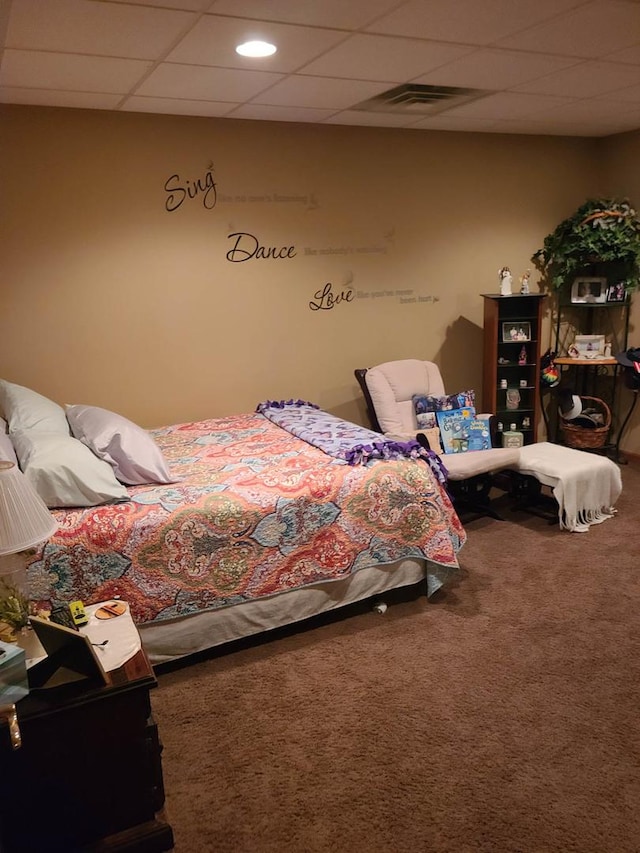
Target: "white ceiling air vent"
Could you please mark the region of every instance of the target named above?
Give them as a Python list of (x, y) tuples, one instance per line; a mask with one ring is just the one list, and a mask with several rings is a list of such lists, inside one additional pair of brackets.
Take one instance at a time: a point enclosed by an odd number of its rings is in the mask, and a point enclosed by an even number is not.
[(358, 104), (352, 109), (374, 112), (389, 112), (411, 114), (427, 116), (435, 114), (459, 105), (491, 94), (488, 90), (446, 86), (441, 86), (407, 83), (382, 93)]

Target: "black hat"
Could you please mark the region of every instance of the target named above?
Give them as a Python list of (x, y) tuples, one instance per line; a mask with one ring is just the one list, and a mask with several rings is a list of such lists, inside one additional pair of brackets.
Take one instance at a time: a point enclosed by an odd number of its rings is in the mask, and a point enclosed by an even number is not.
[(618, 353), (616, 356), (616, 360), (622, 365), (626, 367), (631, 367), (640, 373), (640, 348), (629, 348), (623, 353)]

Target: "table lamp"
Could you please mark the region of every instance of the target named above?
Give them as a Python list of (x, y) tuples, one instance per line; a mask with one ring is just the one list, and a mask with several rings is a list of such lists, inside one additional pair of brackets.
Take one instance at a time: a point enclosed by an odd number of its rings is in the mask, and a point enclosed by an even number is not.
[[(20, 599), (28, 601), (28, 587), (26, 575), (26, 550), (45, 541), (54, 533), (58, 525), (46, 506), (29, 481), (14, 463), (9, 461), (0, 461), (0, 597), (8, 608), (15, 607), (17, 619), (27, 619), (28, 613), (21, 613), (22, 605)], [(22, 744), (15, 702), (0, 702), (0, 717), (5, 717), (8, 723), (12, 747), (17, 750)]]
[(28, 597), (28, 589), (26, 577), (26, 550), (42, 543), (56, 531), (58, 525), (45, 504), (27, 478), (13, 462), (0, 461), (0, 599), (3, 595), (3, 587), (14, 587)]

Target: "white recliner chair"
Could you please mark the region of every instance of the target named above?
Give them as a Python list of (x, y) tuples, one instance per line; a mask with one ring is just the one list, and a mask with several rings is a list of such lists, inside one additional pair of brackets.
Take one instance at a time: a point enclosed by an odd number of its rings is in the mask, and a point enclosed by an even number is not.
[[(614, 505), (622, 490), (620, 469), (612, 460), (600, 455), (541, 441), (521, 448), (496, 448), (443, 455), (442, 459), (449, 473), (449, 489), (458, 510), (470, 510), (475, 514), (501, 517), (490, 508), (489, 491), (500, 480), (516, 500), (515, 509), (525, 509), (560, 523), (561, 527), (571, 531), (584, 532), (591, 526), (614, 516)], [(354, 372), (363, 392), (373, 429), (397, 440), (417, 439), (418, 427), (412, 398), (415, 394), (441, 396), (446, 393), (439, 369), (433, 362), (411, 359), (383, 363), (370, 369), (359, 369)], [(552, 497), (541, 494), (541, 487), (552, 489)]]
[[(355, 375), (363, 392), (372, 428), (390, 438), (403, 441), (415, 439), (419, 430), (413, 402), (413, 395), (443, 396), (446, 392), (438, 366), (433, 362), (414, 359), (405, 359), (384, 363), (368, 369), (356, 369)], [(443, 462), (449, 473), (450, 488), (457, 505), (464, 509), (470, 509), (476, 513), (499, 517), (490, 507), (489, 492), (493, 483), (493, 473), (518, 467), (520, 448), (493, 448), (454, 454), (443, 455)]]

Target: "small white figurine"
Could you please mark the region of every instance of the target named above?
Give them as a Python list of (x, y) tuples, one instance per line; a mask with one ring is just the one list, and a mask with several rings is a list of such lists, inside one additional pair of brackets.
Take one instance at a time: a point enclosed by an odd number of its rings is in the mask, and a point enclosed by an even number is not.
[(610, 341), (606, 341), (605, 343), (604, 350), (604, 357), (607, 358), (611, 358), (612, 352), (612, 345)]
[(531, 273), (531, 270), (527, 270), (520, 278), (520, 295), (529, 295), (530, 292), (529, 281)]
[(499, 270), (500, 288), (500, 296), (508, 296), (512, 294), (512, 276), (509, 267), (505, 266)]

